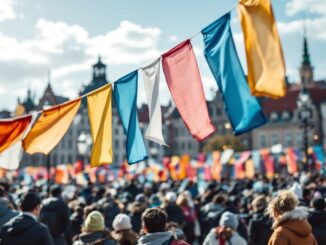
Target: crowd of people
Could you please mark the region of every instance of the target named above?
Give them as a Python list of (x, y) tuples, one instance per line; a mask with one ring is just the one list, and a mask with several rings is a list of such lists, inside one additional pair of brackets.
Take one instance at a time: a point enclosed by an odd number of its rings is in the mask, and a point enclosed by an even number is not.
[(116, 244), (125, 245), (163, 245), (202, 244), (206, 245), (281, 244), (326, 244), (326, 177), (319, 174), (302, 173), (301, 175), (284, 177), (276, 175), (271, 179), (258, 175), (254, 179), (234, 180), (226, 179), (207, 183), (203, 191), (198, 187), (198, 183), (192, 181), (140, 182), (137, 178), (127, 181), (122, 179), (109, 183), (103, 184), (88, 182), (87, 186), (80, 186), (73, 182), (68, 185), (60, 185), (52, 184), (48, 194), (45, 182), (38, 182), (26, 187), (23, 181), (3, 179), (0, 184), (0, 245), (28, 244), (39, 245), (112, 245)]

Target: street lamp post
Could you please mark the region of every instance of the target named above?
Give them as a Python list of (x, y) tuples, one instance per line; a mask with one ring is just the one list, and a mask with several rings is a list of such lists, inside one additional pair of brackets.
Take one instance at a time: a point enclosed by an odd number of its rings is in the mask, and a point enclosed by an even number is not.
[(310, 106), (310, 97), (308, 91), (307, 91), (305, 86), (303, 86), (299, 94), (298, 93), (297, 104), (299, 114), (300, 126), (302, 129), (303, 127), (303, 148), (305, 157), (304, 160), (304, 165), (303, 167), (306, 172), (308, 169), (308, 150), (309, 144), (308, 131), (310, 124), (311, 126), (310, 122), (309, 122), (312, 116), (312, 110)]
[(84, 170), (84, 165), (86, 158), (90, 151), (90, 147), (92, 143), (91, 135), (87, 133), (83, 132), (78, 136), (77, 143), (77, 149), (79, 154), (82, 158), (82, 170)]

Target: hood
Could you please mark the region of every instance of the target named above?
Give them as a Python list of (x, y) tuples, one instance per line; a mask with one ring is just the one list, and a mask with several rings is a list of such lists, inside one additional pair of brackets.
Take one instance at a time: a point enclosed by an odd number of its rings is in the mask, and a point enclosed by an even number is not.
[(8, 200), (4, 198), (0, 198), (0, 216), (4, 215), (8, 210), (9, 209), (8, 206), (9, 204)]
[(137, 245), (162, 245), (162, 244), (172, 238), (172, 233), (167, 231), (168, 232), (161, 232), (151, 233), (141, 237), (138, 241)]
[(45, 199), (43, 203), (42, 208), (48, 210), (46, 211), (51, 211), (55, 210), (59, 208), (62, 202), (60, 199), (54, 197), (50, 197), (50, 198)]
[(90, 233), (85, 233), (80, 235), (79, 238), (79, 242), (82, 244), (87, 244), (97, 242), (103, 241), (107, 240), (107, 238), (103, 232), (94, 232)]
[(4, 227), (8, 227), (8, 229), (6, 229), (8, 233), (9, 234), (13, 236), (17, 236), (23, 233), (27, 230), (32, 226), (36, 224), (38, 222), (31, 217), (23, 215), (20, 215), (10, 220)]
[(304, 207), (297, 207), (297, 208), (291, 211), (287, 212), (285, 212), (282, 216), (275, 220), (274, 225), (273, 223), (273, 228), (280, 227), (280, 226), (292, 231), (293, 232), (300, 236), (306, 237), (307, 236), (311, 234), (312, 229), (310, 225), (307, 221), (308, 213), (308, 209)]

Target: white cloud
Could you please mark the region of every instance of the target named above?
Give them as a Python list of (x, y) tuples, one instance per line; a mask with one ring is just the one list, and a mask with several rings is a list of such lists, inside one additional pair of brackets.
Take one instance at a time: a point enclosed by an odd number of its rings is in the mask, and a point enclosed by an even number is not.
[(55, 92), (68, 96), (76, 96), (83, 83), (89, 79), (91, 66), (96, 61), (99, 54), (101, 54), (103, 60), (110, 66), (115, 65), (140, 66), (161, 54), (158, 45), (161, 33), (160, 29), (156, 27), (146, 27), (127, 21), (122, 21), (117, 28), (102, 35), (91, 36), (89, 32), (84, 28), (78, 25), (72, 25), (62, 22), (54, 22), (43, 19), (39, 19), (35, 26), (35, 35), (29, 39), (21, 40), (0, 32), (0, 83), (5, 84), (5, 88), (12, 93), (7, 95), (14, 97), (6, 100), (0, 97), (0, 104), (7, 105), (14, 104), (17, 95), (22, 96), (24, 91), (26, 92), (27, 85), (30, 84), (32, 90), (37, 88), (37, 96), (41, 95), (46, 85), (46, 80), (45, 75), (50, 68), (54, 81), (61, 81), (60, 86), (56, 84), (52, 84)]
[(291, 16), (301, 12), (309, 11), (307, 12), (314, 13), (324, 15), (326, 14), (326, 1), (324, 0), (291, 0), (286, 3), (286, 11), (287, 15)]
[(171, 42), (175, 42), (179, 40), (179, 38), (177, 36), (173, 35), (169, 37), (169, 41)]
[(0, 9), (0, 21), (10, 20), (11, 19), (15, 19), (17, 17), (15, 12), (14, 9), (14, 4), (15, 6), (14, 0), (1, 0)]
[(305, 24), (307, 28), (308, 34), (308, 36), (318, 40), (326, 41), (326, 15), (324, 16), (315, 18), (301, 19), (288, 22), (278, 22), (278, 29), (281, 35), (302, 34), (303, 32), (303, 21), (305, 21)]

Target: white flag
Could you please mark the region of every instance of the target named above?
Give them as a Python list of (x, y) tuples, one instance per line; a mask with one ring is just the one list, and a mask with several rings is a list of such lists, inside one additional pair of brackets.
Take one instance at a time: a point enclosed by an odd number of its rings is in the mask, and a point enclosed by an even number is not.
[(151, 64), (146, 67), (142, 69), (143, 75), (144, 84), (148, 105), (150, 121), (147, 129), (145, 135), (146, 138), (161, 145), (166, 145), (163, 137), (162, 130), (162, 117), (160, 103), (159, 92), (160, 70), (160, 58)]
[(38, 116), (38, 113), (33, 113), (32, 116), (31, 122), (23, 134), (22, 138), (14, 144), (0, 154), (0, 168), (1, 168), (9, 170), (15, 170), (19, 168), (19, 164), (22, 158), (23, 154), (23, 152), (22, 141), (30, 130)]

